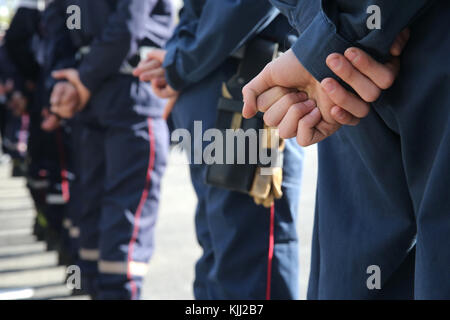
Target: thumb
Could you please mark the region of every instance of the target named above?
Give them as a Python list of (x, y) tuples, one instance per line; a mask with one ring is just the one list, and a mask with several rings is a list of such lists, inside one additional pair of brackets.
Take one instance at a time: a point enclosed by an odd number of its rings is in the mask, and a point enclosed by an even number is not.
[(242, 113), (245, 118), (250, 118), (256, 115), (257, 111), (257, 99), (259, 95), (260, 95), (274, 86), (270, 70), (272, 66), (270, 62), (263, 70), (263, 71), (245, 86), (242, 91), (244, 99), (244, 105)]
[(69, 79), (70, 75), (70, 70), (68, 69), (64, 69), (60, 70), (57, 70), (52, 72), (52, 76), (53, 78), (58, 80)]
[(153, 59), (158, 61), (162, 63), (164, 62), (166, 52), (164, 50), (158, 49), (154, 49), (150, 51), (149, 51), (147, 55), (147, 59), (148, 61), (153, 60)]

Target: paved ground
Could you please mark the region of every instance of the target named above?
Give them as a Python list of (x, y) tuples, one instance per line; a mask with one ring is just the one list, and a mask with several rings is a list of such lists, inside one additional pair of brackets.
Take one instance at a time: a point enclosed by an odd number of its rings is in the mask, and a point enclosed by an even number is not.
[[(31, 201), (27, 192), (23, 179), (13, 179), (9, 178), (10, 166), (3, 164), (0, 168), (0, 299), (18, 299), (31, 298), (35, 299), (68, 298), (69, 291), (64, 284), (65, 268), (57, 266), (57, 253), (46, 251), (44, 244), (37, 241), (31, 234), (31, 230), (34, 214)], [(192, 285), (195, 261), (202, 254), (196, 242), (194, 227), (194, 210), (196, 201), (189, 179), (187, 167), (183, 163), (183, 155), (174, 151), (171, 155), (168, 169), (163, 184), (161, 208), (156, 237), (157, 246), (146, 280), (143, 295), (144, 299), (192, 299)], [(300, 217), (298, 227), (301, 242), (300, 255), (301, 271), (300, 288), (303, 299), (306, 293), (307, 277), (309, 272), (310, 242), (311, 236), (317, 163), (316, 148), (306, 148), (306, 159), (301, 200)]]

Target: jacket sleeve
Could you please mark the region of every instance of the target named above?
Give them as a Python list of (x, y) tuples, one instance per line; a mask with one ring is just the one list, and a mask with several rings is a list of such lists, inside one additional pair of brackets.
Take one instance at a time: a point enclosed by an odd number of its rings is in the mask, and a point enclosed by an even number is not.
[(138, 41), (142, 39), (144, 35), (150, 14), (159, 1), (157, 0), (117, 0), (116, 10), (110, 16), (107, 23), (104, 28), (102, 34), (93, 41), (89, 53), (84, 58), (79, 68), (80, 78), (83, 83), (91, 92), (95, 92), (108, 77), (118, 72), (123, 62), (128, 58), (130, 58), (129, 54), (138, 52)]
[(168, 82), (174, 89), (181, 90), (201, 80), (222, 64), (230, 55), (249, 39), (270, 23), (279, 12), (268, 1), (256, 0), (207, 0), (199, 16), (191, 5), (189, 1), (185, 1), (185, 5), (181, 12), (180, 21), (172, 38), (166, 45), (167, 52), (164, 65)]
[(40, 20), (40, 14), (37, 8), (20, 7), (17, 11), (12, 20), (10, 26), (5, 35), (4, 44), (6, 50), (11, 60), (24, 78), (29, 80), (36, 81), (39, 73), (39, 66), (35, 58), (32, 46), (33, 38), (36, 35)]
[[(433, 1), (428, 0), (361, 0), (357, 1), (351, 0), (323, 0), (319, 1), (297, 0), (269, 0), (287, 16), (292, 26), (302, 33), (292, 48), (297, 57), (313, 76), (320, 81), (328, 77), (336, 77), (326, 65), (326, 59), (328, 55), (335, 52), (342, 53), (349, 47), (354, 46), (361, 48), (378, 60), (385, 61), (389, 56), (389, 49), (399, 32), (412, 23)], [(366, 22), (371, 14), (367, 12), (370, 5), (375, 5), (380, 8), (381, 18), (381, 29), (369, 29)], [(310, 7), (317, 6), (312, 2), (320, 2), (315, 14), (311, 15)]]

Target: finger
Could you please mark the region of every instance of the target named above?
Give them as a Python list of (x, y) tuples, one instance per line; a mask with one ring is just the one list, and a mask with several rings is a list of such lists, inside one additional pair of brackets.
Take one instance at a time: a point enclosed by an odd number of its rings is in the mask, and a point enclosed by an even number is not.
[(378, 62), (365, 52), (358, 48), (350, 48), (345, 51), (344, 55), (352, 64), (356, 69), (366, 76), (371, 80), (381, 89), (387, 89), (391, 87), (396, 77), (396, 73), (391, 72), (394, 71), (387, 66)]
[(160, 97), (165, 99), (174, 97), (175, 95), (176, 97), (176, 93), (175, 93), (171, 90), (169, 86), (165, 86), (164, 88), (160, 90)]
[(284, 117), (281, 121), (278, 127), (280, 136), (282, 138), (288, 139), (296, 136), (297, 134), (299, 121), (307, 114), (311, 112), (315, 107), (315, 102), (309, 99), (308, 102), (303, 102), (292, 105), (289, 109)]
[[(257, 97), (257, 107), (260, 112), (265, 112), (280, 99), (292, 92), (298, 92), (296, 91), (298, 90), (285, 88), (277, 86), (272, 88), (267, 91), (263, 92), (262, 94)], [(300, 101), (292, 101), (291, 105)], [(307, 97), (304, 99), (303, 100), (307, 99)]]
[(143, 72), (152, 70), (161, 67), (161, 63), (159, 61), (155, 60), (151, 60), (149, 61), (145, 61), (140, 63), (133, 71), (133, 75), (136, 76), (140, 76)]
[(168, 85), (168, 84), (165, 78), (163, 77), (158, 77), (160, 78), (156, 78), (152, 80), (152, 86), (159, 87), (157, 88), (162, 88)]
[(50, 101), (52, 105), (57, 106), (60, 104), (62, 97), (64, 93), (64, 86), (62, 83), (58, 83), (55, 85), (50, 98)]
[(74, 92), (71, 87), (70, 89), (66, 87), (63, 91), (60, 101), (61, 104), (70, 104), (74, 102), (74, 101), (77, 97), (74, 93)]
[(342, 125), (356, 126), (360, 121), (360, 119), (353, 116), (349, 113), (343, 109), (338, 106), (334, 106), (331, 110), (331, 115), (335, 121)]
[(292, 106), (303, 101), (306, 106), (310, 108), (309, 113), (317, 104), (312, 100), (307, 100), (307, 95), (304, 93), (291, 93), (284, 96), (266, 111), (264, 115), (264, 122), (270, 126), (277, 127), (283, 119), (288, 112), (291, 107)]
[(405, 28), (399, 35), (398, 34), (392, 45), (390, 49), (390, 51), (391, 55), (396, 56), (400, 56), (409, 39), (410, 35), (410, 31), (409, 28)]
[(58, 106), (54, 105), (53, 104), (50, 108), (50, 111), (55, 114), (59, 116), (61, 116), (60, 113), (60, 108)]
[(392, 76), (392, 80), (389, 87), (392, 86), (395, 81), (400, 70), (400, 58), (398, 57), (392, 57), (388, 62), (384, 64), (384, 66)]
[(152, 88), (153, 92), (156, 96), (160, 98), (164, 98), (164, 93), (163, 91), (165, 87), (163, 87), (157, 86), (152, 83)]
[(53, 71), (52, 73), (52, 77), (55, 79), (59, 80), (68, 79), (69, 73), (69, 69), (63, 69), (61, 70)]
[(139, 77), (140, 81), (147, 82), (149, 82), (156, 78), (160, 78), (165, 76), (165, 69), (159, 68), (154, 70), (143, 72)]
[(254, 116), (257, 112), (257, 97), (269, 89), (275, 86), (273, 83), (271, 75), (271, 68), (272, 64), (268, 64), (263, 70), (260, 74), (247, 84), (243, 89), (244, 105), (243, 110), (243, 114), (244, 118), (250, 118)]
[(52, 131), (58, 127), (60, 123), (60, 121), (57, 116), (53, 115), (48, 115), (50, 116), (45, 117), (41, 124), (41, 128), (45, 131)]
[(357, 69), (343, 56), (337, 53), (333, 53), (327, 57), (326, 62), (330, 69), (345, 82), (355, 90), (361, 98), (367, 102), (373, 102), (377, 100), (381, 92), (380, 88), (372, 81), (363, 74)]
[(297, 136), (296, 136), (298, 144), (305, 147), (310, 145), (316, 142), (318, 138), (317, 135), (321, 133), (315, 129), (315, 126), (319, 124), (322, 118), (319, 108), (314, 108), (311, 112), (307, 114), (299, 120), (298, 125)]
[(158, 49), (154, 49), (150, 51), (149, 51), (147, 55), (147, 59), (149, 60), (154, 59), (162, 63), (163, 61), (164, 63), (165, 55), (165, 51), (163, 50)]
[(345, 89), (334, 79), (330, 78), (325, 78), (321, 83), (322, 88), (324, 89), (330, 99), (337, 105), (344, 109), (348, 112), (354, 116), (359, 118), (363, 118), (367, 116), (370, 110), (370, 106), (365, 102), (358, 97), (351, 93)]

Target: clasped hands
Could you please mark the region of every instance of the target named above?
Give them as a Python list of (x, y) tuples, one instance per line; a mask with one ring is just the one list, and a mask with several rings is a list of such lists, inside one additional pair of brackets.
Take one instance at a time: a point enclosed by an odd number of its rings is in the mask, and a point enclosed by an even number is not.
[(61, 81), (56, 83), (51, 94), (50, 101), (51, 107), (50, 109), (53, 114), (65, 119), (70, 119), (78, 112), (84, 109), (90, 98), (91, 94), (88, 88), (87, 89), (80, 79), (78, 71), (75, 69), (65, 69), (61, 70), (55, 71), (52, 74), (53, 78)]
[(319, 142), (335, 133), (343, 125), (357, 125), (361, 119), (367, 116), (370, 110), (370, 103), (376, 101), (383, 90), (391, 87), (399, 71), (399, 57), (409, 38), (409, 30), (405, 29), (398, 35), (391, 48), (392, 59), (383, 65), (376, 61), (363, 51), (357, 48), (348, 48), (343, 55), (334, 53), (327, 57), (326, 64), (338, 77), (352, 88), (358, 95), (348, 91), (332, 77), (319, 82), (303, 67), (291, 49), (266, 66), (264, 70), (243, 89), (244, 101), (243, 116), (250, 119), (259, 111), (264, 113), (264, 120), (267, 125), (279, 128), (281, 138), (297, 138), (297, 142), (302, 146), (308, 146)]
[[(308, 146), (321, 141), (336, 132), (343, 125), (356, 126), (361, 119), (368, 115), (370, 108), (370, 103), (378, 99), (382, 91), (391, 87), (399, 71), (399, 57), (409, 38), (409, 30), (405, 29), (398, 35), (391, 48), (392, 59), (384, 64), (379, 63), (362, 50), (354, 47), (347, 49), (343, 55), (334, 53), (327, 57), (327, 66), (343, 81), (353, 88), (356, 94), (348, 91), (332, 77), (319, 82), (303, 67), (291, 49), (266, 66), (264, 70), (243, 89), (244, 101), (243, 116), (250, 119), (259, 111), (264, 113), (264, 120), (267, 125), (279, 128), (281, 138), (291, 138), (296, 137), (299, 144), (303, 146)], [(166, 113), (170, 111), (178, 96), (178, 92), (167, 83), (163, 66), (166, 50), (156, 49), (150, 52), (146, 60), (141, 62), (135, 70), (133, 74), (142, 81), (150, 81), (155, 94), (162, 98), (170, 98)]]

